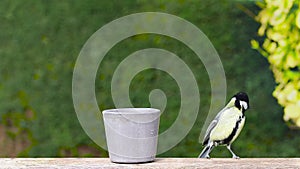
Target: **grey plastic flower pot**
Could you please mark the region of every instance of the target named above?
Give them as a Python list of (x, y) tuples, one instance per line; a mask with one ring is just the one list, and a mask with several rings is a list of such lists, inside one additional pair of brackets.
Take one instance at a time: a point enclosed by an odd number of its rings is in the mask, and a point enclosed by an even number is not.
[(112, 109), (103, 111), (106, 139), (109, 153), (110, 161), (118, 163), (141, 163), (154, 161), (156, 155), (157, 147), (158, 132), (159, 128), (160, 110), (151, 108), (122, 108), (120, 109)]

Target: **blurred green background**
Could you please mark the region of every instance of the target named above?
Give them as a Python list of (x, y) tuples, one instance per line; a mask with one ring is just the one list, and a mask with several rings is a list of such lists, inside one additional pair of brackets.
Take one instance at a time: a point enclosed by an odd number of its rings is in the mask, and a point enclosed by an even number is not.
[[(295, 157), (300, 153), (300, 131), (288, 128), (282, 118), (283, 114), (283, 109), (271, 95), (276, 85), (267, 60), (256, 51), (251, 48), (250, 39), (263, 40), (256, 35), (259, 25), (254, 18), (260, 10), (253, 1), (202, 0), (198, 1), (187, 0), (165, 1), (158, 0), (106, 1), (90, 0), (86, 1), (72, 0), (60, 1), (55, 0), (27, 1), (21, 1), (1, 0), (0, 5), (0, 132), (0, 157), (61, 157), (65, 156), (96, 157), (107, 157), (108, 153), (99, 147), (85, 134), (78, 121), (73, 107), (72, 96), (72, 72), (78, 55), (86, 40), (97, 30), (109, 22), (122, 16), (138, 12), (156, 11), (169, 13), (183, 18), (194, 24), (204, 32), (211, 41), (219, 54), (225, 70), (227, 82), (227, 100), (238, 91), (245, 91), (249, 94), (251, 107), (247, 114), (247, 120), (243, 131), (233, 145), (234, 150), (240, 157)], [(101, 110), (114, 107), (110, 92), (110, 81), (116, 66), (127, 56), (133, 52), (141, 49), (153, 47), (166, 49), (178, 55), (188, 65), (195, 75), (201, 95), (200, 113), (209, 111), (211, 95), (208, 75), (204, 66), (193, 52), (182, 43), (169, 37), (146, 34), (132, 37), (124, 40), (113, 47), (103, 60), (97, 73), (96, 88), (99, 106)], [(138, 74), (132, 81), (130, 94), (133, 104), (138, 107), (149, 106), (148, 95), (151, 90), (157, 88), (164, 90), (168, 99), (167, 111), (161, 116), (160, 132), (166, 130), (176, 118), (180, 105), (180, 97), (178, 87), (173, 79), (166, 73), (156, 70), (147, 70)], [(203, 120), (199, 115), (189, 134), (174, 148), (158, 156), (163, 157), (196, 157), (203, 148), (198, 140)], [(211, 157), (230, 157), (230, 153), (223, 147), (214, 149)]]

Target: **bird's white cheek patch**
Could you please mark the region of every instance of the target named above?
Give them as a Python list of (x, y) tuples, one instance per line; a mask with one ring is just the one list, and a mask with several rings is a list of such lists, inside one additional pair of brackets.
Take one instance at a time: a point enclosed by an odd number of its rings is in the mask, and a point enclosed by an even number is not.
[(240, 101), (240, 104), (245, 110), (248, 109), (248, 104), (244, 101)]

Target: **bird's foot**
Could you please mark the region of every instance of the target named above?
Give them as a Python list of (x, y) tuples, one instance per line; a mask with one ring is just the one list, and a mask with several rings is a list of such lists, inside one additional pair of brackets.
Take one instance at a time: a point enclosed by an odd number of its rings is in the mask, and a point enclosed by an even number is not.
[(240, 157), (235, 155), (231, 158), (236, 159), (240, 159)]

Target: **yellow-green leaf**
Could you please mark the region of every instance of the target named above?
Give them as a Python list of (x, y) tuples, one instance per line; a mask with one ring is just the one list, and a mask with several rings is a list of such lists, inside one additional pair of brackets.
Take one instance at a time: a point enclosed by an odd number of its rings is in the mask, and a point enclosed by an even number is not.
[(297, 15), (296, 20), (296, 24), (299, 29), (300, 29), (300, 11), (299, 9)]
[(296, 119), (300, 117), (300, 106), (296, 104), (289, 104), (285, 107), (284, 111), (286, 115), (287, 116), (292, 119)]

